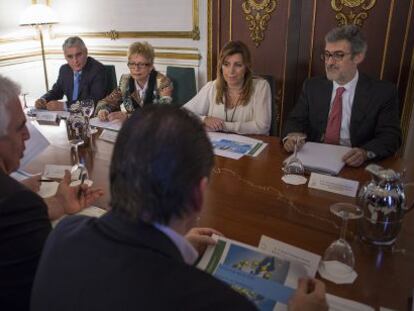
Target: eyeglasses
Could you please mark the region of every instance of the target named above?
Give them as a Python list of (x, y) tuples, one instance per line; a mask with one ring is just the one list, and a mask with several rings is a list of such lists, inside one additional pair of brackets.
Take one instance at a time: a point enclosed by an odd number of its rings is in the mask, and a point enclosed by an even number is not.
[(151, 65), (150, 63), (136, 63), (128, 62), (127, 64), (130, 69), (136, 68), (141, 69), (142, 69)]
[(321, 60), (326, 62), (330, 60), (328, 59), (332, 57), (333, 61), (338, 62), (342, 61), (344, 57), (344, 56), (352, 54), (353, 53), (346, 53), (341, 51), (337, 51), (332, 53), (328, 52), (330, 51), (326, 51), (320, 55), (321, 59)]

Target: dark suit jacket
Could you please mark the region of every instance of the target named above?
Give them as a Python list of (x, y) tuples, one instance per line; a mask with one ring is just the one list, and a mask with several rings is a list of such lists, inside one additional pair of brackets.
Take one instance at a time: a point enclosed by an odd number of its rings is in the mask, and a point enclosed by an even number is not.
[[(94, 99), (95, 104), (100, 100), (105, 97), (107, 91), (106, 88), (106, 77), (104, 65), (91, 57), (88, 57), (87, 62), (82, 70), (81, 80), (80, 80), (78, 100), (89, 99)], [(52, 89), (42, 96), (46, 101), (62, 99), (65, 94), (70, 104), (74, 101), (72, 99), (74, 83), (74, 75), (73, 71), (68, 64), (66, 64), (61, 66), (58, 78)]]
[(29, 310), (30, 296), (32, 285), (36, 270), (43, 246), (50, 231), (51, 227), (47, 212), (47, 208), (44, 202), (39, 196), (32, 192), (21, 184), (2, 172), (0, 172), (0, 309), (9, 311), (16, 310)]
[(67, 217), (52, 232), (46, 244), (35, 280), (33, 288), (31, 305), (33, 311), (60, 310), (175, 310), (255, 310), (254, 306), (248, 301), (222, 282), (190, 265), (185, 264), (179, 251), (169, 238), (151, 225), (130, 222), (115, 212), (109, 212), (99, 219), (82, 216)]
[[(397, 151), (401, 144), (401, 134), (399, 116), (398, 98), (396, 88), (389, 82), (372, 79), (365, 75), (360, 73), (355, 92), (351, 115), (350, 128), (350, 133), (351, 145), (354, 147), (359, 147), (375, 153), (379, 159), (391, 155)], [(326, 79), (326, 77), (316, 77), (305, 81), (297, 104), (291, 112), (285, 126), (283, 133), (283, 137), (292, 132), (303, 132), (307, 134), (307, 140), (317, 142), (322, 142), (326, 128), (328, 117), (333, 86), (333, 82)]]

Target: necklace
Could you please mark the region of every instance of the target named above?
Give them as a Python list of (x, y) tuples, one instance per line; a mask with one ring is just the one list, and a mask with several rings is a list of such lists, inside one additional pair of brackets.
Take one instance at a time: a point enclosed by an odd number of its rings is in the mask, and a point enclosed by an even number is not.
[(227, 110), (228, 112), (228, 106), (227, 102), (230, 100), (227, 100), (231, 97), (227, 96), (226, 97), (226, 102), (224, 107), (225, 111), (225, 121), (228, 122), (233, 122), (233, 117), (234, 119), (235, 112), (237, 109), (239, 105), (240, 98), (240, 94), (239, 94), (236, 101), (230, 120), (228, 120), (228, 115)]

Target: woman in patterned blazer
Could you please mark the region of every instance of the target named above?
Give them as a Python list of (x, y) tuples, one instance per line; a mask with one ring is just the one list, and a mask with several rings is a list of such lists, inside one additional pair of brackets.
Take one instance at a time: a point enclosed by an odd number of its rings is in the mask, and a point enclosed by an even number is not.
[(170, 104), (172, 101), (172, 94), (173, 88), (170, 79), (164, 75), (156, 71), (153, 64), (154, 58), (154, 49), (148, 42), (135, 42), (130, 45), (128, 51), (128, 67), (131, 73), (122, 75), (120, 79), (119, 86), (97, 104), (96, 113), (100, 120), (105, 121), (118, 119), (122, 121), (126, 119), (128, 115), (135, 111), (143, 108), (144, 106), (152, 104)]

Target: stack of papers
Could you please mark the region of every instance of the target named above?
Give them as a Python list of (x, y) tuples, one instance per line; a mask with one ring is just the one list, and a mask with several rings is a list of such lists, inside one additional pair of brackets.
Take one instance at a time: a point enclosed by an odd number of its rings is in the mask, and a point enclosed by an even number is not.
[(102, 121), (97, 117), (90, 119), (90, 125), (96, 127), (110, 130), (114, 131), (118, 131), (120, 130), (122, 126), (122, 122), (120, 120), (108, 121)]
[[(346, 146), (334, 145), (310, 142), (308, 142), (297, 152), (297, 156), (304, 166), (306, 170), (313, 172), (317, 172), (332, 175), (337, 175), (341, 170), (345, 164), (342, 160), (343, 156), (352, 148)], [(284, 161), (288, 161), (293, 155), (288, 158)]]
[(70, 112), (68, 111), (50, 111), (43, 109), (29, 108), (26, 112), (27, 115), (31, 117), (35, 117), (39, 115), (49, 114), (54, 114), (59, 117), (65, 119), (70, 115)]
[(214, 153), (217, 155), (233, 159), (240, 159), (242, 156), (247, 155), (255, 157), (268, 145), (260, 140), (240, 135), (234, 134), (230, 134), (215, 132), (209, 132), (208, 134), (214, 149)]

